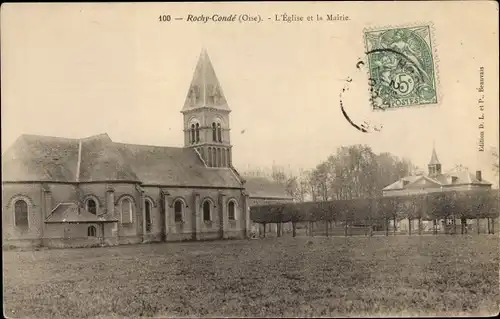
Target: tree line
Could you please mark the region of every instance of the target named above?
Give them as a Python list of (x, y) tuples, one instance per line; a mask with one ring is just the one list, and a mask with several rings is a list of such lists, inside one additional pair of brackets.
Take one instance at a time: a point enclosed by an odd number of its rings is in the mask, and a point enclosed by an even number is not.
[[(400, 197), (382, 197), (382, 189), (405, 176), (424, 173), (409, 160), (400, 158), (390, 153), (375, 154), (368, 145), (359, 145), (344, 146), (337, 148), (336, 152), (320, 163), (313, 170), (299, 170), (298, 173), (274, 165), (270, 170), (255, 169), (244, 172), (245, 176), (265, 176), (282, 185), (288, 194), (298, 203), (252, 207), (252, 220), (258, 223), (304, 222), (327, 221), (326, 225), (332, 222), (342, 222), (346, 227), (358, 224), (365, 225), (378, 226), (388, 230), (387, 224), (390, 220), (397, 221), (403, 218), (422, 220), (445, 220), (453, 214), (461, 219), (488, 218), (488, 221), (495, 216), (498, 205), (486, 204), (493, 199), (498, 200), (498, 190), (484, 193), (470, 192), (450, 192)], [(493, 147), (490, 152), (492, 160), (492, 169), (498, 177), (498, 151)]]
[(375, 154), (368, 145), (359, 145), (343, 146), (338, 148), (335, 153), (319, 164), (313, 170), (301, 170), (295, 172), (273, 165), (272, 169), (266, 171), (261, 169), (247, 170), (243, 175), (250, 176), (264, 176), (270, 178), (284, 187), (288, 195), (301, 203), (308, 199), (314, 201), (342, 200), (378, 196), (382, 195), (382, 189), (392, 183), (409, 174), (418, 172), (418, 168), (408, 160), (399, 158), (389, 153)]
[(499, 190), (487, 189), (489, 190), (452, 191), (405, 196), (383, 197), (377, 197), (311, 202), (272, 204), (251, 207), (250, 215), (253, 222), (265, 225), (271, 223), (278, 224), (292, 222), (293, 236), (296, 236), (296, 225), (300, 222), (309, 222), (326, 221), (326, 230), (328, 234), (328, 226), (331, 222), (344, 224), (346, 234), (349, 227), (358, 226), (369, 227), (371, 233), (376, 225), (381, 226), (388, 232), (390, 220), (396, 222), (408, 218), (411, 232), (411, 220), (418, 220), (417, 232), (421, 233), (421, 220), (433, 221), (436, 226), (438, 220), (451, 221), (456, 228), (456, 219), (461, 220), (463, 234), (467, 219), (488, 219), (489, 232), (493, 232), (494, 219), (499, 216)]

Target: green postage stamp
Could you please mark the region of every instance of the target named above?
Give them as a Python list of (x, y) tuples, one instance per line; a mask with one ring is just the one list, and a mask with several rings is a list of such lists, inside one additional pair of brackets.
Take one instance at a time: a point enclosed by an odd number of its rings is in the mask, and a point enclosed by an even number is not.
[(374, 110), (396, 108), (434, 104), (438, 103), (435, 62), (431, 38), (431, 30), (428, 25), (411, 27), (389, 28), (381, 30), (366, 30), (364, 34), (368, 58), (371, 98), (372, 105)]

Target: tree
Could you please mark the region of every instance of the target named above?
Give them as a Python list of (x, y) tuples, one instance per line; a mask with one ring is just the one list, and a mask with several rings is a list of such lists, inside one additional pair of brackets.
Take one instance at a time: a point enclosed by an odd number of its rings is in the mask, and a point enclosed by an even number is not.
[(299, 170), (299, 175), (297, 179), (298, 185), (297, 189), (298, 189), (297, 195), (297, 199), (299, 202), (303, 202), (306, 200), (306, 196), (310, 193), (309, 191), (308, 180), (308, 176), (307, 172), (302, 169)]
[(377, 195), (382, 195), (382, 189), (387, 186), (404, 177), (410, 175), (410, 167), (414, 172), (418, 168), (412, 164), (409, 160), (401, 160), (397, 157), (389, 153), (382, 153), (376, 156), (377, 168), (376, 184)]
[(394, 156), (388, 153), (384, 153), (376, 155), (368, 145), (355, 145), (339, 147), (334, 154), (330, 155), (325, 161), (317, 165), (310, 174), (309, 179), (311, 194), (314, 200), (324, 200), (335, 199), (340, 200), (358, 198), (368, 198), (381, 195), (383, 188), (403, 177), (408, 175), (410, 169), (414, 168), (410, 161), (406, 160), (401, 160)]
[(329, 176), (330, 168), (327, 162), (323, 162), (316, 166), (315, 170), (311, 171), (310, 180), (311, 188), (315, 190), (316, 199), (324, 201), (327, 201), (329, 196)]

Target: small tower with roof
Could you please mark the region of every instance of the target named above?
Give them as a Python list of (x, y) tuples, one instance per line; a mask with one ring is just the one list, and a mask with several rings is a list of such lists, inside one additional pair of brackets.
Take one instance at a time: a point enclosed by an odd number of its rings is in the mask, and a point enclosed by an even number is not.
[(435, 177), (441, 174), (441, 164), (438, 159), (435, 147), (435, 145), (433, 142), (433, 148), (431, 157), (430, 161), (428, 165), (428, 175), (431, 177)]

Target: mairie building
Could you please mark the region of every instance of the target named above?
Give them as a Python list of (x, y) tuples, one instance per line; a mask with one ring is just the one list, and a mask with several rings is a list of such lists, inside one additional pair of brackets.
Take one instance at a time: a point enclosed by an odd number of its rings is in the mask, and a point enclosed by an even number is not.
[[(427, 174), (422, 173), (409, 175), (402, 178), (387, 186), (383, 190), (383, 196), (407, 196), (454, 191), (489, 190), (493, 184), (483, 179), (481, 171), (470, 172), (467, 168), (459, 166), (447, 172), (443, 172), (441, 162), (439, 161), (435, 147), (433, 147), (430, 161), (429, 161)], [(482, 219), (480, 225), (476, 225), (473, 220), (455, 220), (447, 219), (447, 221), (440, 220), (436, 227), (439, 231), (446, 228), (446, 224), (466, 222), (469, 227), (474, 223), (477, 232), (477, 227), (480, 227), (484, 232), (487, 227), (487, 220)], [(408, 231), (410, 227), (415, 230), (418, 229), (418, 221), (414, 219), (410, 221), (406, 219), (397, 222), (395, 227), (400, 231)], [(433, 221), (422, 221), (422, 227), (424, 231), (432, 229), (433, 225)], [(391, 226), (394, 227), (394, 222), (391, 220)]]
[(106, 134), (77, 139), (34, 135), (21, 135), (2, 155), (2, 215), (3, 245), (20, 246), (73, 247), (169, 241), (247, 238), (251, 230), (250, 205), (292, 201), (282, 187), (264, 178), (242, 177), (232, 164), (232, 148), (230, 136), (230, 110), (207, 52), (203, 50), (197, 63), (185, 103), (181, 110), (184, 126), (184, 147), (170, 147), (116, 143)]
[(439, 192), (454, 191), (460, 191), (484, 189), (491, 189), (492, 183), (483, 179), (481, 171), (471, 172), (466, 168), (462, 167), (456, 167), (448, 172), (442, 172), (442, 166), (438, 158), (435, 148), (433, 147), (431, 158), (428, 164), (428, 174), (417, 174), (406, 176), (391, 184), (383, 188), (383, 196), (404, 196)]

